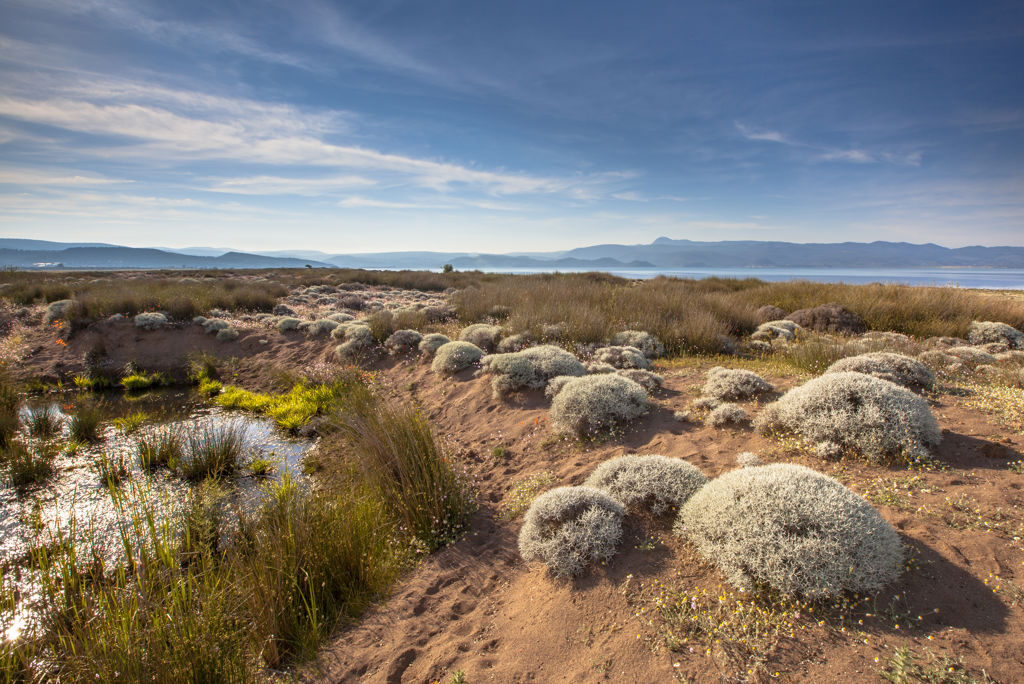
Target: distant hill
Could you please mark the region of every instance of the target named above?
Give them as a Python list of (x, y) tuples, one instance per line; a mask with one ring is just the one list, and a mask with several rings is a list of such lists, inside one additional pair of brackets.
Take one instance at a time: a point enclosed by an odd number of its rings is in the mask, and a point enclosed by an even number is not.
[(135, 268), (265, 268), (310, 266), (376, 269), (437, 269), (450, 262), (455, 268), (611, 270), (631, 268), (672, 269), (701, 268), (858, 268), (973, 267), (1024, 268), (1024, 247), (972, 247), (949, 248), (934, 244), (891, 242), (797, 243), (769, 241), (738, 241), (704, 242), (661, 237), (651, 243), (631, 245), (612, 244), (594, 245), (565, 251), (500, 254), (419, 251), (345, 254), (330, 254), (313, 250), (295, 250), (249, 253), (223, 248), (192, 247), (180, 249), (133, 248), (99, 243), (61, 243), (36, 240), (0, 238), (0, 265), (30, 268), (37, 264), (60, 264), (66, 268), (128, 269)]
[(273, 257), (235, 252), (230, 252), (217, 256), (199, 256), (168, 252), (156, 249), (113, 246), (87, 247), (68, 247), (60, 249), (17, 249), (6, 246), (10, 242), (25, 242), (0, 239), (0, 265), (21, 268), (37, 268), (42, 263), (51, 268), (112, 269), (190, 269), (301, 268), (307, 266), (333, 268), (333, 264), (299, 259)]

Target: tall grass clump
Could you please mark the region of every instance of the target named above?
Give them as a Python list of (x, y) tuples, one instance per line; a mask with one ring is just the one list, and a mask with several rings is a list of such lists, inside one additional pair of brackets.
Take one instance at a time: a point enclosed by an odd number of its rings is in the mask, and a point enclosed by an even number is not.
[(319, 493), (302, 488), (287, 474), (279, 484), (272, 485), (261, 508), (243, 521), (239, 534), (237, 572), (246, 585), (245, 609), (258, 639), (261, 661), (270, 667), (278, 667), (289, 661), (313, 656), (320, 642), (335, 631), (340, 621), (357, 617), (370, 601), (383, 593), (412, 559), (407, 545), (399, 543), (393, 520), (380, 498), (358, 490), (331, 494)]
[(21, 400), (16, 388), (10, 379), (5, 369), (0, 369), (0, 449), (4, 448), (10, 443), (20, 424), (20, 410)]
[(696, 492), (682, 508), (675, 529), (677, 533), (691, 540), (704, 558), (717, 565), (733, 584), (748, 590), (764, 585), (782, 594), (812, 599), (835, 596), (848, 592), (876, 592), (899, 577), (905, 552), (901, 538), (870, 504), (832, 478), (794, 463), (741, 468), (720, 476)]
[(101, 426), (103, 419), (103, 412), (97, 404), (90, 402), (80, 402), (71, 415), (68, 422), (70, 437), (80, 442), (91, 443), (102, 440)]
[(401, 524), (426, 550), (431, 551), (455, 539), (464, 529), (475, 506), (472, 494), (464, 477), (456, 471), (439, 446), (426, 418), (418, 409), (404, 405), (392, 404), (375, 399), (367, 390), (353, 398), (339, 417), (338, 426), (346, 442), (348, 455), (361, 478), (378, 494)]
[(43, 443), (27, 444), (11, 440), (2, 453), (2, 459), (7, 471), (7, 478), (11, 485), (18, 487), (26, 487), (43, 482), (51, 477), (56, 471), (55, 464), (57, 453), (56, 449), (50, 444)]
[(149, 470), (161, 467), (175, 469), (185, 454), (185, 436), (182, 429), (179, 425), (164, 425), (147, 430), (136, 435), (135, 440), (136, 451), (140, 464), (144, 468)]
[(182, 477), (191, 481), (232, 476), (237, 472), (242, 462), (245, 439), (245, 431), (241, 423), (231, 423), (195, 425), (189, 427), (185, 432), (185, 446), (184, 453), (174, 466), (175, 471)]
[(109, 570), (95, 560), (97, 551), (76, 540), (75, 526), (53, 532), (48, 542), (37, 547), (32, 554), (41, 580), (39, 639), (42, 650), (40, 668), (51, 678), (67, 681), (197, 681), (250, 682), (254, 671), (250, 643), (239, 592), (226, 575), (222, 556), (187, 544), (194, 531), (182, 526), (185, 522), (168, 500), (156, 501), (145, 487), (134, 485), (128, 490), (111, 489), (116, 511), (120, 560)]
[(29, 408), (24, 419), (29, 436), (39, 439), (50, 439), (61, 433), (61, 419), (57, 410), (51, 404), (47, 403), (40, 406)]

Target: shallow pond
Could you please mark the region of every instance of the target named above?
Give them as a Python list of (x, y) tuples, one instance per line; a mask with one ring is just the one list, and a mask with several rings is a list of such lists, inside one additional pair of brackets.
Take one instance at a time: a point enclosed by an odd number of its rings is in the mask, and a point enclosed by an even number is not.
[[(73, 518), (80, 534), (90, 531), (100, 541), (116, 533), (116, 508), (108, 485), (98, 473), (95, 464), (104, 453), (111, 460), (122, 460), (129, 469), (128, 477), (116, 486), (126, 491), (133, 488), (128, 483), (133, 480), (157, 498), (180, 502), (191, 485), (163, 469), (147, 470), (140, 465), (136, 437), (148, 430), (165, 426), (215, 427), (232, 425), (243, 436), (242, 464), (255, 457), (272, 461), (274, 468), (267, 478), (253, 478), (243, 464), (240, 476), (233, 478), (229, 487), (233, 505), (245, 505), (256, 497), (265, 479), (279, 479), (286, 472), (300, 473), (299, 461), (312, 445), (310, 441), (283, 435), (269, 419), (207, 405), (191, 390), (172, 389), (150, 392), (137, 396), (110, 393), (98, 396), (82, 394), (32, 399), (22, 410), (23, 420), (29, 412), (48, 405), (59, 421), (60, 432), (52, 441), (60, 450), (55, 462), (56, 472), (42, 484), (17, 489), (6, 481), (0, 488), (0, 565), (18, 564), (40, 530), (68, 529)], [(95, 402), (103, 415), (100, 440), (80, 446), (70, 454), (66, 447), (71, 443), (69, 424), (70, 416), (81, 402)], [(115, 426), (113, 420), (143, 412), (147, 416), (138, 430), (130, 434)]]

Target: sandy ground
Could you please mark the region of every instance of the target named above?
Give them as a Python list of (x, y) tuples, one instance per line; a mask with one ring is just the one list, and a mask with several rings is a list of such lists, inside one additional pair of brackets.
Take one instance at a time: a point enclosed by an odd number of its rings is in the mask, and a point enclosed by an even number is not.
[[(709, 363), (670, 364), (663, 371), (667, 388), (655, 396), (655, 408), (620, 435), (585, 443), (558, 438), (548, 427), (548, 403), (540, 393), (523, 394), (506, 401), (493, 399), (489, 381), (465, 371), (451, 378), (438, 378), (422, 361), (385, 359), (375, 365), (394, 394), (421, 403), (448, 449), (476, 481), (481, 506), (463, 540), (428, 557), (357, 623), (343, 628), (297, 676), (303, 681), (446, 682), (460, 669), (468, 682), (717, 681), (879, 681), (878, 672), (897, 646), (962, 658), (967, 670), (1005, 683), (1024, 680), (1024, 474), (1007, 467), (1024, 456), (1024, 435), (1003, 426), (953, 391), (928, 395), (945, 436), (936, 456), (947, 468), (915, 471), (854, 461), (824, 462), (794, 445), (764, 438), (748, 428), (717, 429), (672, 417), (695, 398)], [(755, 451), (765, 462), (795, 461), (833, 475), (859, 493), (897, 491), (891, 503), (875, 503), (915, 552), (913, 567), (892, 587), (854, 613), (853, 624), (804, 614), (793, 638), (783, 636), (762, 669), (743, 673), (714, 643), (668, 651), (649, 591), (651, 585), (722, 592), (723, 578), (670, 532), (670, 521), (629, 518), (618, 556), (573, 581), (554, 580), (542, 566), (523, 563), (515, 546), (521, 520), (502, 520), (497, 513), (512, 484), (523, 477), (549, 471), (558, 485), (579, 484), (603, 459), (627, 453), (655, 453), (684, 458), (712, 477), (734, 468), (737, 453)], [(25, 335), (21, 372), (52, 377), (78, 370), (83, 353), (101, 340), (112, 365), (134, 360), (148, 370), (178, 371), (187, 352), (200, 349), (232, 361), (229, 381), (255, 387), (265, 383), (270, 370), (332, 363), (333, 341), (271, 330), (245, 330), (238, 342), (219, 342), (194, 325), (147, 333), (124, 321), (107, 321), (75, 334), (65, 346), (55, 343), (49, 330)], [(794, 374), (765, 376), (782, 390), (803, 380)], [(493, 447), (504, 446), (508, 453), (495, 456)], [(747, 402), (746, 409), (755, 415), (759, 405)]]

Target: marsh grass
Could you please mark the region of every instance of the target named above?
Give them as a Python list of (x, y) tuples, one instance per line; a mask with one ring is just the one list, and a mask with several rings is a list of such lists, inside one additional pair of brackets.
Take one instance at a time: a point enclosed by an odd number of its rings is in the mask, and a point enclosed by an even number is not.
[(111, 422), (115, 429), (123, 435), (130, 436), (138, 431), (149, 417), (144, 411), (137, 411), (124, 416), (116, 418)]
[(354, 394), (336, 424), (344, 438), (347, 455), (360, 480), (368, 483), (405, 529), (422, 544), (427, 551), (432, 551), (454, 540), (462, 533), (475, 507), (474, 498), (463, 476), (457, 472), (439, 447), (426, 418), (418, 409), (406, 405), (390, 404), (376, 399), (367, 391)]
[(7, 478), (13, 486), (20, 488), (40, 483), (48, 479), (54, 474), (57, 451), (51, 443), (35, 442), (27, 444), (17, 441), (11, 441), (3, 452), (2, 458), (7, 470)]
[(71, 439), (85, 443), (94, 443), (102, 440), (102, 432), (101, 427), (103, 420), (103, 412), (99, 405), (92, 402), (80, 402), (68, 419), (69, 432)]
[(563, 323), (565, 340), (577, 342), (604, 342), (616, 332), (630, 328), (648, 331), (661, 340), (671, 355), (689, 352), (714, 353), (722, 346), (718, 336), (749, 334), (757, 324), (756, 309), (768, 303), (791, 311), (835, 301), (861, 316), (870, 329), (900, 332), (922, 338), (941, 335), (964, 337), (972, 320), (1002, 321), (1019, 328), (1024, 326), (1024, 305), (1013, 300), (955, 288), (934, 288), (893, 285), (851, 285), (796, 281), (768, 283), (754, 279), (709, 278), (693, 280), (660, 277), (638, 282), (599, 273), (580, 274), (542, 274), (527, 276), (505, 276), (481, 281), (456, 293), (451, 299), (463, 323), (488, 320), (495, 305), (507, 307), (511, 313), (503, 325), (513, 333), (530, 332), (539, 335), (544, 324)]
[(136, 371), (122, 378), (120, 383), (127, 392), (136, 392), (145, 390), (155, 386), (162, 386), (170, 384), (170, 378), (166, 375), (160, 372), (148, 373), (141, 371)]
[(185, 448), (183, 454), (172, 467), (183, 478), (192, 481), (197, 481), (209, 478), (230, 477), (238, 471), (243, 457), (245, 445), (245, 430), (241, 423), (234, 422), (219, 424), (191, 425), (185, 432)]
[(24, 421), (29, 435), (34, 438), (45, 440), (54, 438), (61, 433), (61, 419), (59, 413), (50, 403), (40, 406), (29, 408)]
[(109, 486), (118, 485), (129, 478), (130, 470), (126, 456), (122, 453), (110, 454), (104, 450), (94, 459), (92, 465), (100, 480)]
[(324, 415), (342, 406), (350, 394), (362, 386), (363, 380), (360, 371), (352, 369), (343, 372), (328, 383), (310, 384), (303, 381), (298, 382), (287, 392), (276, 394), (267, 394), (254, 392), (235, 386), (226, 386), (213, 398), (217, 404), (226, 408), (243, 410), (268, 416), (282, 429), (292, 432), (307, 424), (316, 417)]
[(20, 417), (19, 413), (21, 401), (16, 388), (4, 369), (0, 369), (0, 449), (6, 448), (13, 438), (20, 424)]
[(0, 274), (0, 282), (8, 285), (2, 296), (17, 305), (27, 305), (73, 298), (74, 302), (67, 314), (68, 319), (91, 319), (118, 313), (129, 316), (148, 311), (160, 311), (177, 320), (186, 320), (215, 308), (231, 311), (271, 311), (277, 300), (288, 292), (286, 286), (278, 282), (258, 281), (227, 272), (201, 272), (186, 280), (177, 275), (155, 271), (124, 276), (107, 273), (78, 273), (59, 281), (50, 274), (19, 271)]
[(163, 467), (174, 469), (184, 456), (185, 452), (185, 436), (181, 427), (177, 425), (163, 425), (137, 434), (135, 440), (136, 452), (141, 466), (145, 469), (150, 470)]

